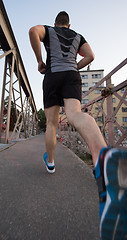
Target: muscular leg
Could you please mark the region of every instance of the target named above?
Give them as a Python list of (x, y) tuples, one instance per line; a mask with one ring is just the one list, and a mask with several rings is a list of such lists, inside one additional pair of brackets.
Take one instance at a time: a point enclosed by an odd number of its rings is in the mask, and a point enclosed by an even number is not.
[(58, 106), (52, 106), (54, 107), (47, 108), (44, 110), (45, 112), (47, 122), (47, 126), (45, 136), (45, 140), (46, 148), (48, 156), (48, 162), (51, 163), (53, 162), (54, 158), (54, 154), (56, 143), (56, 128), (58, 123), (59, 111), (60, 107)]
[(70, 122), (70, 124), (74, 126), (89, 146), (92, 156), (94, 165), (95, 165), (99, 155), (101, 148), (107, 146), (101, 133), (99, 128), (96, 123), (93, 117), (92, 117), (86, 113), (81, 112), (81, 105), (79, 100), (75, 99), (64, 99), (65, 109), (66, 114), (69, 122)]

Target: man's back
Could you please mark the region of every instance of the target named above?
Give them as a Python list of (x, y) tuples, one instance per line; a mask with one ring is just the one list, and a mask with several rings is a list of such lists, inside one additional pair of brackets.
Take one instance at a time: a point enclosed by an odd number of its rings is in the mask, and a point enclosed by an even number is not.
[(46, 31), (46, 35), (44, 40), (44, 44), (47, 52), (47, 56), (46, 71), (49, 72), (56, 72), (67, 71), (72, 70), (77, 71), (77, 64), (76, 60), (77, 54), (80, 48), (86, 41), (81, 35), (68, 28), (64, 27), (56, 27), (44, 26)]

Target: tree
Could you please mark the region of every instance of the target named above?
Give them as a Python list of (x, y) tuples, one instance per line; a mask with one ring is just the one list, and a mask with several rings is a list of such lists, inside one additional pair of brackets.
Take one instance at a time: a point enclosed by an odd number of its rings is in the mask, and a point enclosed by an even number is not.
[(42, 129), (44, 132), (46, 128), (46, 119), (44, 111), (43, 112), (42, 107), (37, 113), (39, 121), (39, 125), (40, 129)]
[(15, 103), (14, 105), (13, 101), (11, 101), (11, 109), (10, 122), (10, 131), (13, 131), (15, 124), (17, 120), (15, 108)]

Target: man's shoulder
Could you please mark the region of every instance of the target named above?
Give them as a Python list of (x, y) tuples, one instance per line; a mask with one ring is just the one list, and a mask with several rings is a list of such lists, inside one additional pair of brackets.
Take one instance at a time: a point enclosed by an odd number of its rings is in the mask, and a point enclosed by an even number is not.
[(47, 25), (43, 25), (44, 27), (48, 29), (48, 28), (52, 28), (52, 26)]

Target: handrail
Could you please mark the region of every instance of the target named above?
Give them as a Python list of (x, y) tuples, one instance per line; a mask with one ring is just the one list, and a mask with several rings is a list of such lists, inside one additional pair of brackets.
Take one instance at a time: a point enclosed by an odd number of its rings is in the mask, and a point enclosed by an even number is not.
[[(101, 129), (102, 134), (103, 134), (108, 145), (116, 147), (123, 147), (121, 148), (127, 147), (127, 139), (126, 141), (127, 135), (127, 129), (126, 131), (127, 126), (125, 126), (125, 131), (124, 129), (121, 125), (116, 118), (116, 116), (120, 110), (124, 103), (124, 106), (127, 106), (127, 102), (125, 98), (127, 94), (127, 79), (116, 86), (111, 85), (111, 78), (113, 74), (114, 74), (127, 64), (127, 58), (123, 61), (117, 66), (108, 74), (103, 78), (94, 86), (90, 88), (88, 92), (87, 92), (81, 97), (83, 98), (87, 96), (90, 96), (95, 89), (99, 87), (100, 88), (101, 92), (98, 97), (95, 98), (91, 100), (86, 104), (82, 104), (82, 112), (86, 112), (92, 116), (97, 120), (99, 116), (100, 113), (103, 118), (103, 125)], [(58, 135), (61, 136), (61, 134), (66, 135), (64, 129), (65, 121), (67, 122), (66, 114), (65, 113), (62, 115), (60, 115), (59, 122)], [(118, 103), (116, 108), (113, 112), (113, 107), (112, 98), (115, 96), (116, 99), (117, 97)], [(116, 133), (114, 133), (114, 125), (120, 133), (119, 138)], [(99, 110), (95, 113), (92, 109), (95, 104), (98, 109)], [(106, 81), (106, 87), (100, 87), (99, 86)], [(118, 92), (123, 89), (125, 90), (122, 95)], [(103, 106), (105, 103), (107, 107), (104, 110)], [(63, 135), (63, 139), (62, 141), (64, 142), (65, 135), (64, 137)], [(85, 148), (88, 149), (88, 147)], [(66, 128), (67, 130), (67, 125)]]

